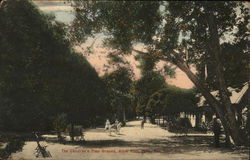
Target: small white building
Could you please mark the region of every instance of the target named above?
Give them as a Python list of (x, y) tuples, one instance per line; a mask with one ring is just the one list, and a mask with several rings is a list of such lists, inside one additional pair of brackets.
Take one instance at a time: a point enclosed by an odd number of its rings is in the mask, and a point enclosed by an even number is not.
[[(234, 108), (238, 111), (244, 111), (245, 113), (246, 107), (242, 102), (243, 102), (243, 96), (245, 100), (246, 99), (248, 94), (249, 94), (249, 83), (245, 83), (244, 86), (240, 90), (236, 88), (228, 87), (228, 90), (231, 94), (230, 99), (233, 106), (237, 108)], [(197, 107), (209, 107), (208, 103), (207, 105), (206, 102), (205, 97), (200, 94), (199, 93), (198, 97), (200, 97), (200, 100), (197, 105), (199, 106)], [(212, 91), (211, 93), (215, 98), (219, 100), (219, 92), (217, 89), (216, 91)], [(201, 121), (201, 122), (205, 122), (206, 120), (206, 118), (204, 114), (202, 114)], [(236, 115), (237, 117), (237, 114)]]

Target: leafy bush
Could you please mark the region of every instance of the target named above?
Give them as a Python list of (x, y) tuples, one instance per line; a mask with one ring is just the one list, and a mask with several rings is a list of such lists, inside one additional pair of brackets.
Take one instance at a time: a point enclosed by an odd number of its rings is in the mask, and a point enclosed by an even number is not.
[(0, 158), (6, 159), (9, 158), (12, 153), (19, 151), (21, 151), (24, 144), (24, 140), (22, 138), (18, 137), (8, 137), (8, 138), (4, 140), (4, 141), (8, 143), (7, 145), (4, 149), (0, 149)]

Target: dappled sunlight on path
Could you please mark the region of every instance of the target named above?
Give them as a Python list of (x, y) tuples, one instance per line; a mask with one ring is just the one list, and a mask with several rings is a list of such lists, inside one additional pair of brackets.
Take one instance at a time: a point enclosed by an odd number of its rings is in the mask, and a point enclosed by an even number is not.
[[(147, 123), (145, 123), (144, 128), (145, 129), (141, 129), (140, 126), (140, 121), (131, 121), (133, 122), (128, 122), (126, 126), (121, 128), (120, 133), (120, 134), (111, 133), (113, 134), (110, 137), (108, 132), (103, 129), (105, 128), (100, 128), (87, 130), (87, 133), (85, 133), (85, 137), (86, 141), (97, 140), (110, 140), (114, 139), (126, 141), (144, 141), (152, 139), (167, 139), (169, 135), (170, 136), (174, 136), (175, 134), (169, 132), (158, 127), (158, 126)], [(97, 129), (100, 132), (96, 132)]]
[[(213, 139), (212, 135), (204, 134), (194, 134), (186, 136), (178, 135), (171, 133), (166, 130), (160, 128), (159, 126), (145, 123), (144, 129), (140, 129), (140, 121), (132, 121), (127, 123), (126, 127), (122, 127), (119, 134), (112, 133), (111, 137), (109, 133), (102, 128), (90, 129), (85, 130), (85, 143), (68, 143), (65, 145), (49, 141), (41, 142), (49, 146), (47, 148), (52, 155), (52, 159), (118, 159), (179, 159), (225, 159), (229, 160), (242, 159), (248, 159), (248, 153), (244, 152), (234, 151), (229, 149), (215, 148), (211, 144)], [(14, 159), (24, 158), (31, 159), (35, 159), (33, 152), (36, 146), (36, 142), (26, 142), (22, 152), (19, 152), (12, 155)], [(54, 137), (47, 135), (48, 139)]]

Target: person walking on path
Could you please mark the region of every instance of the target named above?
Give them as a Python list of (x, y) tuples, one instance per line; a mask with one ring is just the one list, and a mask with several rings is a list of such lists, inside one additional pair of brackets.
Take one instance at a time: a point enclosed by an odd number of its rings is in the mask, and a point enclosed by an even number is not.
[(108, 130), (110, 125), (110, 122), (108, 118), (105, 123), (105, 130)]
[(220, 145), (219, 139), (221, 132), (221, 128), (220, 124), (219, 119), (215, 117), (213, 120), (213, 127), (214, 137), (214, 141), (215, 147), (219, 147)]
[(117, 127), (119, 123), (119, 122), (116, 118), (114, 125), (115, 125), (115, 129), (117, 129)]
[(144, 118), (141, 122), (141, 129), (144, 129), (144, 125), (145, 121)]

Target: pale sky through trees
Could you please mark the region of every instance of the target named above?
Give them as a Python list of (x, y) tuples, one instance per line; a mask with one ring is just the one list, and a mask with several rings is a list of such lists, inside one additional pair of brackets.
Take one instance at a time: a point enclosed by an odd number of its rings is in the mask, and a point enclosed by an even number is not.
[[(74, 16), (73, 10), (71, 6), (68, 4), (63, 2), (57, 1), (36, 1), (35, 3), (43, 12), (54, 14), (57, 20), (65, 23), (69, 23), (73, 20)], [(86, 56), (88, 60), (93, 66), (99, 74), (99, 75), (103, 75), (105, 72), (105, 65), (109, 65), (106, 57), (108, 50), (101, 46), (102, 38), (98, 38), (95, 42), (92, 49), (94, 53), (87, 56)], [(166, 82), (169, 84), (175, 85), (182, 88), (191, 88), (194, 86), (192, 82), (187, 77), (184, 72), (177, 68), (176, 71), (176, 77), (174, 78), (166, 78)], [(126, 59), (130, 64), (134, 71), (135, 77), (137, 80), (140, 76), (140, 71), (136, 66), (140, 65), (139, 64), (134, 58), (132, 54), (131, 56), (126, 57)], [(85, 46), (90, 46), (92, 42), (93, 43), (94, 39), (90, 39), (85, 43), (82, 48), (86, 48)], [(159, 62), (157, 66), (156, 65), (157, 70), (163, 66), (163, 62)], [(82, 51), (84, 50), (78, 48), (77, 46), (77, 50)]]

